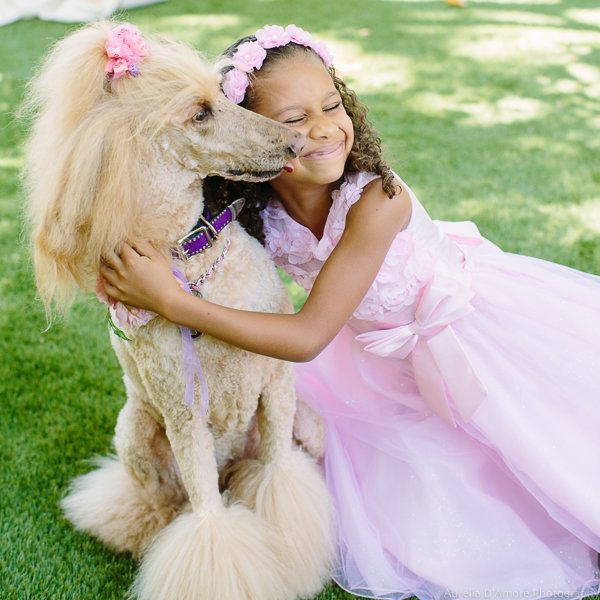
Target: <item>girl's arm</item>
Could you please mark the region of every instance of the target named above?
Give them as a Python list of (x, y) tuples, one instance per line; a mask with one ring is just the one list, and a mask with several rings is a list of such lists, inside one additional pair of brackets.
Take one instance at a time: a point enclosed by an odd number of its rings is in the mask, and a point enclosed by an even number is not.
[(409, 193), (403, 189), (391, 200), (386, 196), (378, 179), (368, 185), (361, 198), (348, 211), (344, 233), (322, 268), (303, 307), (296, 314), (278, 314), (243, 311), (214, 304), (190, 294), (181, 289), (171, 272), (167, 260), (150, 248), (146, 247), (135, 250), (125, 245), (120, 257), (113, 253), (101, 270), (109, 295), (128, 304), (151, 310), (178, 324), (189, 327), (250, 351), (290, 361), (301, 362), (311, 360), (332, 340), (352, 314), (368, 290), (376, 275), (396, 234), (405, 227), (410, 219), (411, 207)]

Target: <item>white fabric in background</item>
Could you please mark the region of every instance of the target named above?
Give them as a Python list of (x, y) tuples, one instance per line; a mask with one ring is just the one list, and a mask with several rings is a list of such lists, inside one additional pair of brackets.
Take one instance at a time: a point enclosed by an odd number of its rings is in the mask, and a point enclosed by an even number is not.
[(115, 10), (136, 8), (145, 5), (167, 0), (0, 0), (0, 26), (13, 22), (20, 19), (37, 17), (44, 20), (67, 22), (84, 22), (111, 15)]

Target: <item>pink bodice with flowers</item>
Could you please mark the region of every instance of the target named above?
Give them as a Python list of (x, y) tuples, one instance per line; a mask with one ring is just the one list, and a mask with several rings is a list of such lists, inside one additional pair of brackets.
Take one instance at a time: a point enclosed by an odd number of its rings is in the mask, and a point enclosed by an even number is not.
[[(408, 227), (397, 234), (373, 283), (353, 315), (353, 323), (357, 320), (381, 321), (387, 314), (405, 310), (409, 313), (417, 300), (419, 292), (437, 271), (452, 272), (461, 279), (465, 279), (465, 255), (441, 231), (429, 217), (414, 195), (409, 191), (412, 201), (412, 215)], [(262, 213), (264, 223), (265, 245), (278, 267), (283, 268), (305, 291), (309, 292), (321, 268), (340, 239), (344, 230), (346, 215), (350, 207), (359, 199), (363, 189), (377, 175), (362, 172), (347, 176), (341, 187), (332, 193), (332, 204), (325, 226), (322, 238), (318, 240), (310, 230), (292, 219), (279, 200), (273, 200)], [(470, 222), (463, 227), (472, 226), (467, 235), (479, 236), (475, 228)]]

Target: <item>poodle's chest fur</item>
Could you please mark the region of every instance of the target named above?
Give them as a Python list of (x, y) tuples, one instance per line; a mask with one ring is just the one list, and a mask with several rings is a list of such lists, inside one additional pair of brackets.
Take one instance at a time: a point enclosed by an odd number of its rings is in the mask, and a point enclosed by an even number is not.
[[(209, 387), (209, 407), (205, 420), (213, 434), (218, 463), (223, 462), (241, 449), (264, 390), (270, 386), (274, 377), (287, 382), (293, 382), (293, 371), (290, 364), (236, 348), (203, 334), (193, 342)], [(204, 254), (178, 264), (190, 282), (208, 271), (220, 253), (223, 243), (228, 237), (230, 245), (225, 258), (201, 287), (200, 294), (207, 300), (239, 309), (269, 312), (289, 312), (291, 309), (287, 293), (265, 251), (258, 242), (246, 234), (236, 222), (224, 229), (213, 247)], [(175, 417), (175, 421), (186, 421), (200, 410), (200, 393), (197, 385), (192, 415), (185, 402), (185, 374), (183, 366), (181, 332), (177, 326), (158, 316), (137, 331), (126, 331), (132, 342), (126, 342), (112, 335), (112, 343), (125, 373), (148, 405), (148, 409), (161, 424), (167, 416)]]

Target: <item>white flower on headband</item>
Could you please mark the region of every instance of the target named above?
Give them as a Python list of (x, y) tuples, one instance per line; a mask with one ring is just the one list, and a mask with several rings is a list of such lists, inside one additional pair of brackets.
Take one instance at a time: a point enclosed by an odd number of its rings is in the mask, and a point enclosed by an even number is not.
[(266, 49), (284, 46), (291, 42), (311, 48), (320, 58), (328, 69), (332, 63), (332, 57), (324, 43), (313, 40), (312, 35), (299, 27), (291, 24), (286, 27), (266, 25), (255, 33), (256, 41), (244, 42), (237, 47), (233, 57), (234, 68), (229, 70), (224, 77), (222, 85), (223, 91), (227, 98), (237, 104), (241, 103), (244, 98), (246, 90), (249, 84), (248, 73), (261, 68), (267, 54)]

